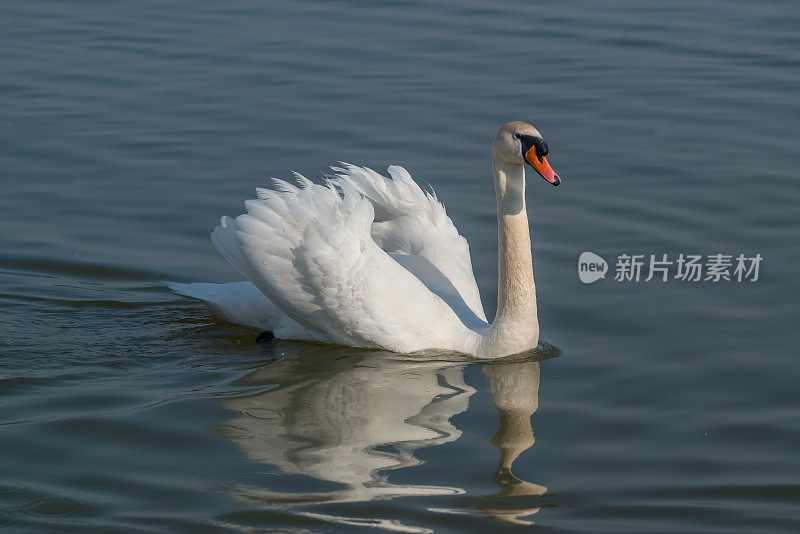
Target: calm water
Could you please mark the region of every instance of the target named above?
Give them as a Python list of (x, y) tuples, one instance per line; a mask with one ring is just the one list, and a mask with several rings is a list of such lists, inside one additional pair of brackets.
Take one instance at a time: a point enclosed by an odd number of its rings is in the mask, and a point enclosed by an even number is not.
[[(8, 0), (0, 8), (0, 297), (0, 528), (5, 532), (302, 532), (339, 531), (448, 532), (547, 529), (558, 532), (796, 532), (800, 527), (800, 434), (798, 332), (800, 68), (800, 10), (795, 2), (588, 2), (551, 3), (446, 1), (432, 7), (419, 2), (27, 2)], [(494, 315), (496, 284), (496, 232), (488, 147), (499, 125), (517, 119), (532, 121), (551, 147), (550, 161), (565, 181), (558, 189), (534, 179), (529, 187), (542, 332), (550, 346), (517, 360), (483, 364), (450, 359), (424, 362), (384, 353), (286, 342), (256, 346), (256, 331), (222, 322), (201, 303), (171, 295), (158, 281), (233, 281), (240, 278), (212, 249), (208, 234), (222, 213), (236, 215), (265, 179), (297, 170), (316, 177), (339, 159), (382, 169), (397, 162), (434, 186), (460, 230), (469, 239), (484, 305)], [(620, 254), (762, 254), (758, 282), (616, 282), (613, 263)], [(577, 256), (589, 249), (612, 263), (606, 279), (586, 286), (577, 279)]]

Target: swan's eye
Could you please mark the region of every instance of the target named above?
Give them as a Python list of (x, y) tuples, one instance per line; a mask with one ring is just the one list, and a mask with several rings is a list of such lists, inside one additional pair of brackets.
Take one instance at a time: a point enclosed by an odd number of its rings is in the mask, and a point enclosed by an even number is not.
[(515, 136), (514, 137), (519, 140), (523, 139), (522, 138), (522, 135), (518, 133), (513, 135)]

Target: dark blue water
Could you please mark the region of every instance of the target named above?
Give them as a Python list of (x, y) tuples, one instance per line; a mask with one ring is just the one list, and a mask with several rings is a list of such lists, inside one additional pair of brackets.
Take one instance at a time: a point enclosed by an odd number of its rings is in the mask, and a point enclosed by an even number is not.
[[(800, 10), (794, 2), (493, 2), (226, 2), (6, 2), (0, 8), (0, 511), (3, 532), (287, 532), (352, 531), (449, 532), (542, 529), (563, 532), (795, 532), (800, 529), (800, 393), (797, 386), (799, 224)], [(489, 148), (498, 126), (512, 119), (535, 123), (550, 144), (550, 161), (565, 182), (557, 189), (537, 180), (528, 186), (541, 326), (548, 345), (534, 354), (504, 362), (412, 361), (390, 354), (287, 342), (256, 346), (257, 331), (224, 323), (199, 302), (172, 296), (158, 281), (234, 281), (240, 278), (212, 249), (208, 235), (221, 214), (236, 214), (268, 176), (288, 177), (290, 169), (315, 177), (340, 159), (381, 169), (396, 162), (432, 184), (469, 245), (487, 313), (494, 315), (497, 270), (495, 215)], [(616, 258), (622, 254), (762, 255), (757, 282), (614, 281)], [(577, 257), (584, 251), (594, 251), (610, 262), (607, 278), (586, 286), (577, 277)]]

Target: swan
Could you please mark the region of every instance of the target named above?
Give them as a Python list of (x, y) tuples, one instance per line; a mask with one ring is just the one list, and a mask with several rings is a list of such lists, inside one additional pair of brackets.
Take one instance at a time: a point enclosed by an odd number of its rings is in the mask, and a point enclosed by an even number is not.
[(402, 166), (388, 166), (388, 178), (368, 168), (343, 163), (320, 185), (294, 172), (297, 185), (273, 178), (275, 189), (257, 189), (257, 199), (244, 201), (247, 212), (235, 218), (224, 216), (211, 235), (215, 248), (250, 281), (223, 284), (203, 283), (166, 283), (176, 293), (210, 302), (222, 317), (232, 322), (267, 330), (277, 338), (313, 341), (407, 353), (432, 350), (458, 352), (480, 358), (496, 358), (533, 349), (538, 345), (539, 333), (531, 244), (525, 198), (525, 164), (529, 164), (548, 182), (556, 186), (562, 181), (547, 162), (548, 147), (539, 131), (528, 123), (516, 121), (505, 124), (496, 134), (492, 147), (492, 168), (497, 199), (499, 251), (498, 307), (494, 322), (487, 322), (472, 268), (468, 244), (458, 231), (433, 192), (424, 192)]

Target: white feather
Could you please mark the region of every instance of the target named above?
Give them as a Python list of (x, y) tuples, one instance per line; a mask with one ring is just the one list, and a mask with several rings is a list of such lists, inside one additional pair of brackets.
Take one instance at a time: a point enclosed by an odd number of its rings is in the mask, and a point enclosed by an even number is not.
[(371, 234), (378, 245), (419, 278), (433, 291), (446, 300), (451, 307), (466, 307), (470, 313), (464, 314), (470, 320), (470, 326), (480, 326), (486, 319), (474, 275), (467, 241), (460, 235), (443, 207), (433, 194), (425, 194), (405, 169), (399, 166), (390, 166), (388, 170), (391, 180), (371, 170), (343, 163), (344, 168), (333, 168), (338, 174), (338, 184), (350, 184), (371, 200), (375, 208), (377, 222), (371, 226)]
[[(258, 200), (245, 201), (246, 213), (233, 219), (224, 216), (212, 234), (212, 241), (219, 252), (251, 281), (238, 284), (168, 284), (176, 292), (211, 302), (222, 316), (232, 321), (274, 331), (277, 337), (289, 337), (408, 352), (434, 348), (471, 352), (478, 341), (478, 331), (487, 327), (465, 242), (435, 197), (425, 194), (402, 167), (389, 167), (390, 179), (366, 168), (344, 164), (344, 168), (333, 168), (338, 175), (321, 186), (296, 173), (299, 186), (274, 178), (275, 190), (258, 189)], [(375, 213), (380, 213), (380, 222), (375, 222)]]
[(271, 331), (278, 331), (288, 338), (300, 338), (310, 340), (323, 341), (313, 337), (302, 327), (293, 321), (270, 301), (264, 294), (249, 281), (219, 284), (215, 283), (194, 283), (186, 284), (170, 282), (163, 282), (174, 292), (210, 303), (221, 317), (231, 322)]

